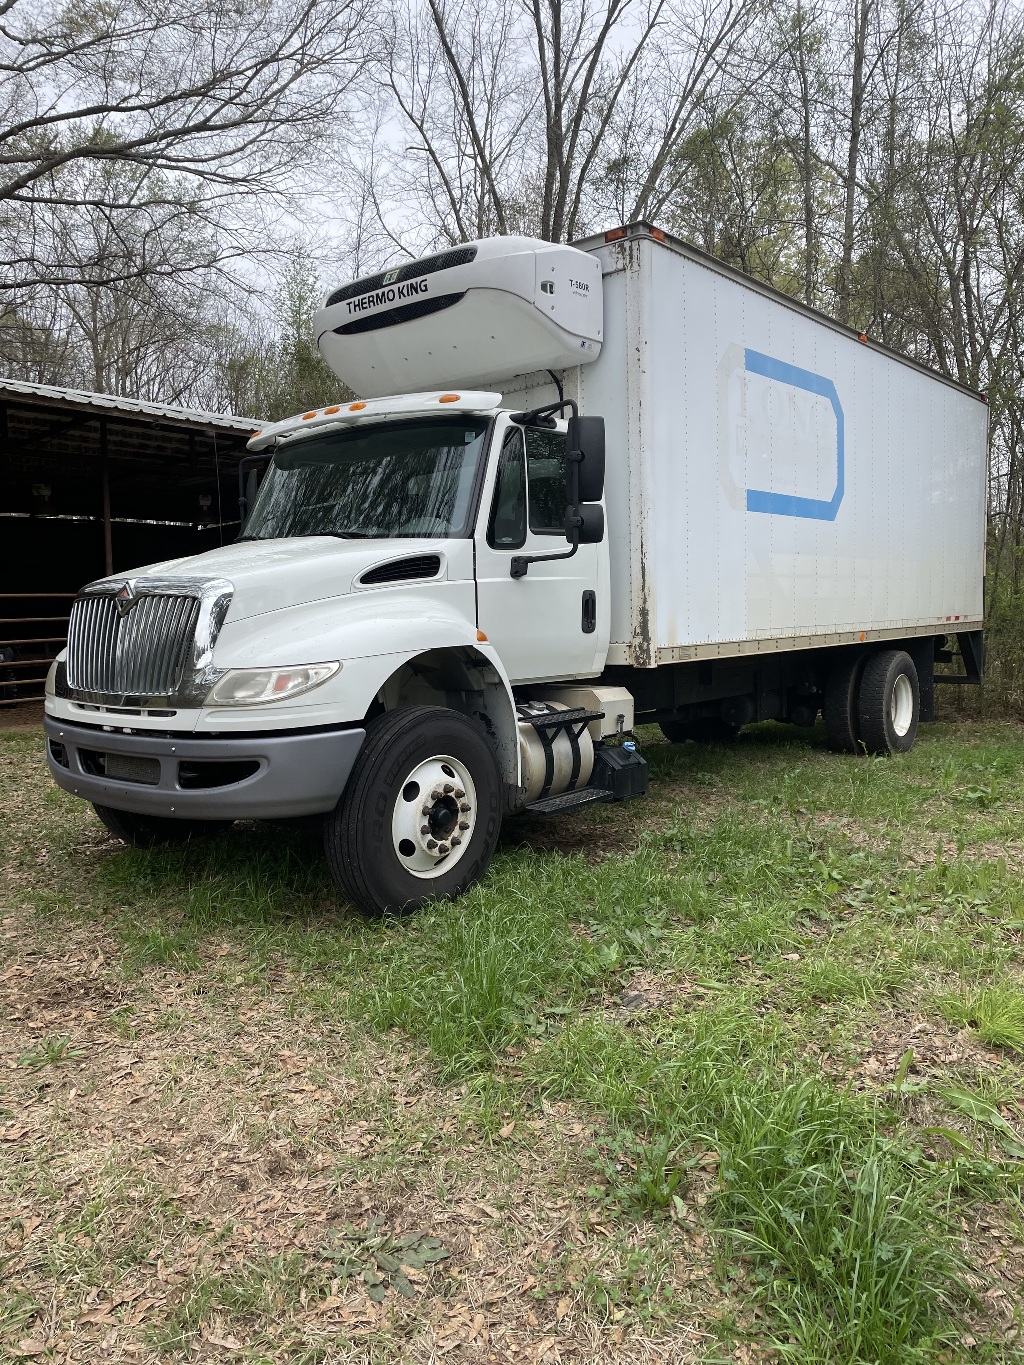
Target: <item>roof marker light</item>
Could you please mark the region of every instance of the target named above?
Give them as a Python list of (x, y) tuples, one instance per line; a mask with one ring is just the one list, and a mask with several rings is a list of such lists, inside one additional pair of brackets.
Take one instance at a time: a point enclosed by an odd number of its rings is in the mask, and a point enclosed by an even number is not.
[(340, 411), (340, 405), (334, 405), (324, 409), (324, 415), (333, 415)]
[(318, 415), (316, 411), (311, 411), (302, 415), (302, 420), (309, 420), (313, 418)]
[(622, 239), (626, 236), (626, 230), (623, 226), (607, 230), (604, 235), (606, 243), (616, 241)]
[(478, 642), (489, 642), (488, 637), (485, 632), (478, 628), (476, 632), (476, 637)]
[(439, 397), (439, 403), (448, 403), (455, 402), (460, 400), (460, 395), (456, 394), (444, 394)]
[(868, 337), (866, 333), (860, 332), (862, 333), (858, 333), (858, 340), (862, 343), (867, 343)]
[(660, 242), (665, 242), (666, 238), (665, 232), (661, 229), (656, 227), (651, 227), (651, 236), (656, 240)]
[(349, 405), (349, 411), (354, 412), (363, 410), (368, 405), (363, 401), (357, 401), (359, 402), (354, 402)]

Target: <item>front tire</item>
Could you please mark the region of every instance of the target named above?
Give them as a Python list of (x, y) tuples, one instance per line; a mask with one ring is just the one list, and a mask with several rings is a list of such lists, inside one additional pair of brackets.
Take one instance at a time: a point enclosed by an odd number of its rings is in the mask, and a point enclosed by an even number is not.
[(368, 913), (413, 910), (430, 900), (455, 898), (483, 876), (492, 856), (501, 825), (502, 785), (494, 751), (483, 728), (476, 721), (448, 708), (422, 706), (405, 708), (380, 716), (368, 725), (364, 743), (337, 808), (324, 818), (325, 853), (334, 881), (349, 900)]
[(865, 664), (858, 692), (858, 711), (861, 740), (868, 753), (886, 755), (910, 751), (914, 743), (920, 715), (920, 689), (917, 671), (910, 654), (900, 650), (883, 650), (871, 656)]
[(184, 843), (192, 839), (216, 834), (230, 827), (232, 821), (203, 821), (184, 819), (180, 820), (125, 811), (94, 804), (94, 812), (110, 833), (132, 847), (144, 849)]

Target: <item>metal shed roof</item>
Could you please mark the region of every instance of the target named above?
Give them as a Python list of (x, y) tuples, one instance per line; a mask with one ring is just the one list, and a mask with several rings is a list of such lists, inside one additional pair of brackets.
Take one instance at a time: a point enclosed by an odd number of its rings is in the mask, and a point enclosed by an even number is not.
[(63, 409), (83, 409), (142, 418), (149, 418), (161, 424), (180, 424), (191, 428), (202, 427), (250, 433), (264, 423), (259, 419), (221, 414), (93, 392), (0, 378), (0, 403), (6, 398), (28, 398), (40, 405), (50, 405)]

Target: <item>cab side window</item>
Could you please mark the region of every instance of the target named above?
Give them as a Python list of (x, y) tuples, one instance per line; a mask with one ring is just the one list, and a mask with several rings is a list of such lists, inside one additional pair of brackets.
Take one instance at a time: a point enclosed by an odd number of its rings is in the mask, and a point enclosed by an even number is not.
[(526, 476), (522, 429), (513, 426), (506, 434), (501, 451), (496, 478), (488, 532), (488, 543), (492, 548), (515, 549), (523, 546), (526, 539), (527, 517)]
[(567, 502), (565, 486), (566, 454), (566, 435), (556, 431), (540, 428), (527, 428), (525, 434), (529, 492), (529, 528), (534, 533), (563, 536)]

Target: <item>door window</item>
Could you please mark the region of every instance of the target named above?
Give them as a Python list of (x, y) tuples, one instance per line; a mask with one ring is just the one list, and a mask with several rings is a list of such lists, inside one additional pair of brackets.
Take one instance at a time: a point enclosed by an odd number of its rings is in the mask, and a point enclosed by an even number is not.
[(504, 439), (497, 472), (488, 533), (488, 543), (492, 548), (515, 549), (523, 546), (526, 539), (527, 514), (526, 509), (526, 477), (522, 430), (514, 427), (508, 430)]
[(564, 536), (567, 498), (565, 483), (566, 459), (566, 437), (564, 433), (542, 428), (527, 428), (525, 433), (529, 491), (529, 527), (532, 532), (539, 534)]

